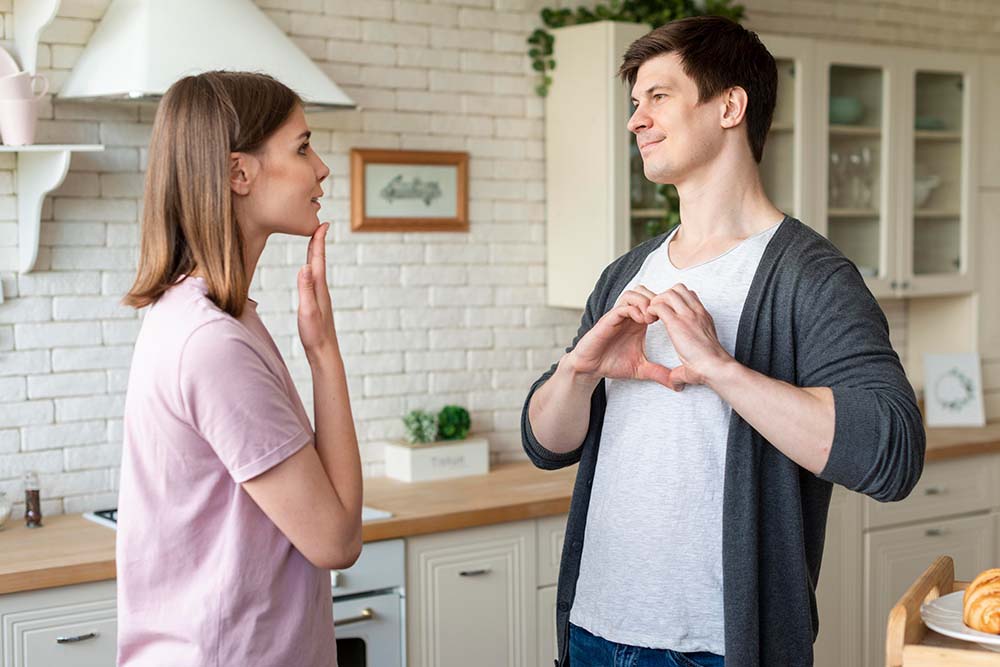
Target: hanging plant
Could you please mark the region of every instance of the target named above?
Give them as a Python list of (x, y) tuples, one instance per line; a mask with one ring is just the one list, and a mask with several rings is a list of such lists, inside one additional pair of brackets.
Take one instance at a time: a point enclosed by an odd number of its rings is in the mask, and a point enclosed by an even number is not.
[(545, 97), (552, 82), (551, 73), (557, 65), (553, 57), (554, 36), (546, 29), (551, 29), (606, 20), (648, 24), (652, 29), (673, 20), (692, 16), (711, 15), (723, 16), (738, 22), (743, 19), (745, 8), (741, 5), (730, 5), (731, 0), (610, 0), (590, 8), (581, 6), (574, 10), (566, 8), (543, 8), (539, 13), (545, 28), (537, 28), (527, 39), (533, 69), (538, 73), (539, 81), (535, 89), (539, 96)]

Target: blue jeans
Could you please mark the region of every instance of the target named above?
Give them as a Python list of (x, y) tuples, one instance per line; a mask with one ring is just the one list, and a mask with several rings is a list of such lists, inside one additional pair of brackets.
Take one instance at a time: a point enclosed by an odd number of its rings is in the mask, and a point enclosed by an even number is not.
[(724, 667), (724, 657), (710, 652), (681, 653), (667, 649), (656, 649), (619, 644), (597, 636), (578, 626), (569, 624), (569, 645), (570, 667)]

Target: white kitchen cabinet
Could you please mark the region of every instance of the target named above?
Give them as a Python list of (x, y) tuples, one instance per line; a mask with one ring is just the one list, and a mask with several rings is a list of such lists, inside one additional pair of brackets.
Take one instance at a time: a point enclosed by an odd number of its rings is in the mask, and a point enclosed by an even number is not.
[(537, 590), (537, 639), (538, 653), (537, 666), (542, 667), (550, 667), (554, 664), (558, 651), (556, 617), (557, 585), (550, 585)]
[(75, 667), (109, 667), (115, 664), (117, 647), (116, 585), (114, 580), (17, 593), (0, 596), (0, 650), (4, 667), (50, 667), (58, 665), (71, 665)]
[(862, 569), (861, 496), (840, 486), (834, 486), (828, 516), (820, 579), (816, 591), (820, 630), (814, 645), (815, 667), (858, 667), (861, 663), (861, 628), (858, 622), (858, 611), (861, 607), (862, 589)]
[(536, 522), (531, 520), (415, 537), (407, 540), (408, 664), (412, 667), (464, 667), (470, 664), (470, 656), (475, 656), (475, 665), (485, 667), (529, 667), (537, 659)]
[(969, 580), (983, 570), (994, 566), (996, 561), (995, 544), (997, 540), (995, 518), (992, 514), (979, 514), (974, 516), (927, 521), (911, 525), (872, 531), (865, 535), (865, 559), (864, 652), (867, 667), (880, 667), (885, 664), (885, 632), (889, 611), (898, 599), (938, 556), (947, 555), (954, 559), (956, 579)]

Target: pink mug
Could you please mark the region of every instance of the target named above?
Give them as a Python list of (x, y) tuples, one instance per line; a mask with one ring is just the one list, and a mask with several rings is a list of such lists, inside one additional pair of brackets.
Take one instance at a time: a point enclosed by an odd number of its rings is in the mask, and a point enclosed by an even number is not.
[(29, 97), (25, 99), (0, 99), (0, 135), (4, 144), (15, 146), (31, 145), (34, 141), (37, 122), (38, 98)]
[[(40, 74), (32, 74), (28, 72), (19, 72), (6, 76), (0, 77), (0, 99), (17, 99), (40, 98), (47, 93), (49, 85), (46, 77)], [(39, 80), (42, 84), (41, 91), (37, 93), (34, 92), (35, 84)]]

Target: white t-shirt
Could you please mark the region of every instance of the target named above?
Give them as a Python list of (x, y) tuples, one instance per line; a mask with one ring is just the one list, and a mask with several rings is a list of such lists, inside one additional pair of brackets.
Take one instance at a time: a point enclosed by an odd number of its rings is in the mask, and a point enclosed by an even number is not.
[[(606, 380), (607, 404), (586, 524), (580, 571), (569, 621), (605, 639), (624, 644), (685, 652), (707, 651), (724, 655), (722, 544), (724, 471), (731, 407), (707, 385), (688, 385), (679, 394), (652, 381)], [(746, 295), (766, 246), (781, 222), (749, 237), (714, 259), (683, 269), (674, 267), (667, 252), (676, 230), (646, 260), (623, 292), (641, 284), (658, 294), (680, 282), (696, 293), (713, 320), (721, 345), (732, 356)], [(681, 363), (661, 321), (648, 326), (645, 347), (648, 359), (672, 369)]]

